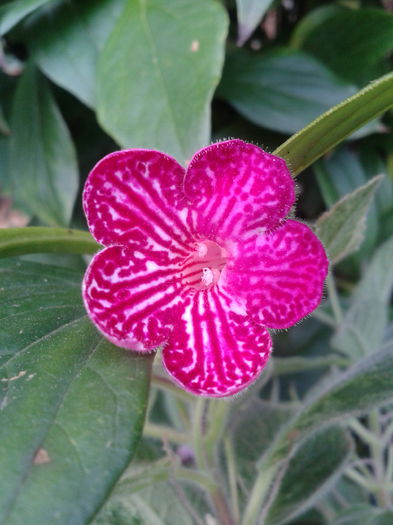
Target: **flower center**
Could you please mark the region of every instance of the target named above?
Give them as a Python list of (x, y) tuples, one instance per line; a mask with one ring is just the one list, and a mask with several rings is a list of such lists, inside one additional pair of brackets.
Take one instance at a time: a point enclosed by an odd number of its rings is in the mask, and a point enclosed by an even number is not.
[(210, 288), (218, 282), (222, 270), (226, 263), (227, 255), (226, 251), (213, 241), (205, 240), (194, 245), (194, 249), (184, 261), (182, 267), (182, 275), (185, 283), (197, 290), (205, 290)]

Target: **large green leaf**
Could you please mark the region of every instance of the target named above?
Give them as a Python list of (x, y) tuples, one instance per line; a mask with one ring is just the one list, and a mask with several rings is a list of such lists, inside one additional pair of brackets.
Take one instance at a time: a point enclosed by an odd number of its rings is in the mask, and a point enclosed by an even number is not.
[(0, 229), (0, 258), (35, 253), (54, 253), (83, 254), (94, 253), (99, 250), (101, 246), (92, 238), (91, 234), (85, 231), (59, 228), (39, 227), (26, 227), (24, 228), (8, 228)]
[(25, 17), (40, 7), (47, 3), (48, 3), (54, 0), (14, 0), (0, 6), (0, 35), (4, 34)]
[(78, 188), (78, 173), (76, 155), (71, 137), (53, 98), (47, 84), (31, 65), (26, 70), (17, 88), (12, 109), (11, 122), (11, 136), (9, 162), (9, 167), (13, 189), (12, 194), (17, 204), (36, 216), (49, 225), (65, 226), (69, 224)]
[(1, 285), (0, 296), (0, 316), (2, 323), (0, 362), (1, 385), (0, 440), (2, 445), (0, 451), (0, 522), (12, 525), (51, 523), (84, 525), (102, 505), (112, 487), (131, 459), (142, 429), (148, 391), (151, 357), (139, 356), (127, 351), (119, 349), (102, 339), (86, 316), (80, 297), (80, 275), (72, 271), (34, 263), (23, 263), (11, 259), (0, 262)]
[(273, 0), (236, 0), (237, 7), (238, 29), (238, 38), (237, 43), (240, 47), (248, 39), (256, 28), (261, 19), (272, 3)]
[(86, 0), (82, 2), (75, 0), (61, 4), (45, 16), (40, 17), (37, 22), (28, 28), (28, 42), (33, 54), (34, 59), (41, 69), (51, 80), (72, 93), (87, 105), (93, 107), (95, 102), (96, 74), (98, 56), (124, 5), (126, 0)]
[(241, 51), (230, 54), (226, 61), (222, 80), (218, 90), (218, 95), (226, 100), (237, 109), (240, 113), (251, 121), (261, 126), (277, 131), (290, 134), (305, 126), (315, 118), (338, 103), (356, 92), (356, 88), (337, 78), (325, 67), (311, 56), (300, 52), (295, 52), (284, 49), (268, 55), (253, 55), (247, 52)]
[(363, 278), (352, 296), (350, 307), (332, 341), (333, 347), (339, 350), (353, 359), (375, 352), (381, 343), (388, 320), (388, 311), (393, 283), (393, 266), (392, 262), (393, 246), (393, 237), (391, 237), (376, 252)]
[(374, 178), (366, 184), (344, 197), (318, 219), (316, 225), (316, 229), (318, 236), (322, 241), (332, 263), (336, 263), (357, 249), (363, 240), (366, 227), (366, 218), (370, 203), (379, 184), (384, 176), (381, 175)]
[(224, 55), (224, 44), (227, 28), (227, 18), (223, 7), (213, 0), (200, 0), (194, 3), (187, 0), (129, 0), (125, 9), (103, 49), (99, 63), (97, 103), (99, 120), (103, 128), (123, 147), (140, 147), (160, 149), (174, 156), (180, 161), (188, 160), (195, 150), (207, 144), (210, 139), (210, 103), (214, 89), (219, 79)]
[(365, 78), (369, 80), (374, 71), (376, 66), (393, 48), (393, 14), (379, 9), (356, 9), (340, 7), (333, 5), (314, 10), (297, 25), (293, 38), (293, 43), (312, 54), (340, 76), (351, 82), (362, 82)]
[(343, 468), (347, 465), (352, 452), (352, 444), (346, 432), (339, 427), (331, 427), (320, 434), (305, 441), (290, 461), (286, 472), (281, 483), (280, 488), (270, 508), (267, 516), (266, 525), (272, 525), (284, 523), (301, 514), (311, 507), (332, 487), (343, 472)]
[(393, 107), (393, 73), (385, 75), (340, 104), (329, 110), (290, 138), (273, 152), (287, 161), (294, 175), (298, 174), (348, 136), (368, 122), (382, 113)]

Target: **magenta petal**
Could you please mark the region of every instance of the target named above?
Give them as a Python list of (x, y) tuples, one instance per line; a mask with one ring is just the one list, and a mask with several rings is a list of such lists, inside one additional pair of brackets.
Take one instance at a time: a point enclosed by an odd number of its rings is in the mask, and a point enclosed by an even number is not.
[(248, 311), (256, 321), (270, 328), (286, 328), (293, 325), (316, 308), (320, 303), (322, 297), (324, 282), (328, 269), (328, 260), (322, 244), (309, 227), (298, 221), (288, 220), (275, 231), (257, 236), (238, 244), (237, 252), (227, 264), (224, 287), (227, 292), (245, 300)]
[(83, 283), (83, 298), (90, 318), (107, 339), (119, 346), (141, 351), (153, 349), (168, 340), (173, 328), (173, 318), (176, 318), (176, 304), (181, 300), (184, 293), (178, 274), (178, 266), (168, 264), (163, 266), (156, 259), (143, 257), (142, 253), (122, 246), (111, 246), (95, 255), (86, 272)]
[(186, 201), (182, 189), (185, 169), (172, 158), (158, 151), (133, 149), (116, 152), (105, 157), (93, 168), (86, 181), (83, 196), (83, 204), (90, 231), (97, 241), (105, 245), (120, 244), (130, 244), (155, 249), (169, 249), (173, 252), (182, 253), (190, 235), (181, 218), (185, 212)]
[(179, 322), (163, 353), (163, 362), (167, 370), (181, 386), (192, 393), (204, 396), (215, 397), (229, 396), (243, 389), (257, 378), (269, 358), (271, 347), (270, 335), (266, 329), (253, 323), (247, 317), (232, 310), (231, 301), (216, 286), (210, 290), (193, 294), (184, 304), (184, 309), (179, 318)]
[(236, 139), (211, 145), (199, 151), (190, 162), (186, 175), (184, 185), (186, 195), (196, 212), (196, 230), (211, 237), (217, 236), (222, 239), (235, 239), (244, 231), (259, 231), (276, 227), (281, 219), (287, 215), (295, 200), (294, 182), (284, 160), (265, 152), (256, 146)]

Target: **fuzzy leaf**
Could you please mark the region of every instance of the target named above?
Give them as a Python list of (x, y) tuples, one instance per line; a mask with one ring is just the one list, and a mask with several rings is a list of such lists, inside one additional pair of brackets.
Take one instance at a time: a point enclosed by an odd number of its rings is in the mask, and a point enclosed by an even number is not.
[(393, 72), (380, 78), (349, 98), (320, 116), (306, 127), (291, 137), (274, 151), (274, 154), (283, 158), (287, 161), (294, 175), (298, 174), (348, 136), (382, 113), (393, 107)]
[(324, 244), (325, 248), (332, 263), (336, 263), (344, 258), (358, 249), (364, 237), (364, 233), (366, 228), (366, 219), (369, 206), (377, 188), (384, 176), (380, 175), (375, 177), (366, 184), (341, 199), (329, 210), (320, 217), (316, 223), (316, 232), (318, 236)]
[(347, 464), (352, 453), (353, 445), (348, 435), (341, 427), (334, 426), (321, 433), (306, 440), (291, 459), (282, 481), (278, 492), (267, 515), (266, 525), (278, 525), (286, 522), (298, 516), (313, 506), (335, 483)]
[(84, 254), (97, 252), (100, 248), (89, 232), (85, 231), (59, 228), (37, 227), (26, 227), (24, 228), (8, 228), (0, 229), (0, 258), (35, 253), (63, 253)]
[(350, 307), (346, 314), (342, 323), (332, 341), (333, 347), (354, 359), (376, 352), (381, 342), (388, 319), (388, 308), (393, 282), (393, 267), (392, 263), (393, 245), (393, 237), (391, 237), (376, 252), (364, 276), (353, 295)]

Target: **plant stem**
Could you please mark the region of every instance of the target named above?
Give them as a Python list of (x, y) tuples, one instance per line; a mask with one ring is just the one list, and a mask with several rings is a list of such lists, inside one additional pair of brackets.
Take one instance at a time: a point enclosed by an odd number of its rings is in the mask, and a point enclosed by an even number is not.
[(349, 420), (348, 424), (351, 430), (357, 434), (365, 443), (371, 446), (379, 444), (379, 440), (377, 436), (376, 436), (365, 427), (355, 418)]
[(230, 405), (229, 401), (218, 399), (210, 401), (208, 419), (209, 424), (204, 441), (205, 454), (209, 464), (214, 464), (217, 445), (220, 440), (224, 430)]
[(189, 442), (188, 436), (173, 429), (173, 428), (162, 425), (154, 424), (156, 423), (147, 422), (144, 427), (144, 435), (148, 437), (159, 439), (166, 439), (177, 444), (184, 444)]
[(241, 525), (254, 525), (261, 511), (263, 503), (266, 498), (273, 479), (274, 479), (280, 468), (281, 462), (278, 462), (264, 468), (260, 468), (255, 481), (246, 507)]
[(232, 510), (235, 522), (238, 523), (240, 519), (239, 503), (237, 485), (237, 480), (236, 457), (234, 451), (232, 440), (228, 435), (224, 439), (224, 448), (228, 471), (228, 475), (230, 496), (231, 501), (232, 505)]
[(218, 520), (219, 525), (236, 525), (232, 517), (226, 500), (221, 490), (218, 488), (210, 492), (210, 495), (217, 514)]
[(335, 320), (337, 325), (341, 324), (343, 317), (343, 315), (337, 291), (333, 274), (329, 271), (327, 279), (327, 285), (328, 293), (333, 312)]
[(195, 455), (196, 459), (196, 463), (198, 467), (201, 471), (206, 471), (208, 468), (207, 462), (205, 454), (204, 444), (205, 424), (205, 420), (207, 409), (207, 405), (208, 401), (203, 398), (198, 398), (195, 405), (193, 423), (193, 439)]
[(370, 427), (373, 433), (380, 438), (378, 441), (370, 444), (371, 453), (375, 467), (375, 474), (378, 487), (375, 495), (379, 505), (383, 508), (390, 508), (390, 498), (384, 485), (385, 477), (385, 470), (384, 447), (381, 441), (381, 428), (379, 418), (380, 414), (378, 409), (373, 409), (369, 415), (369, 421)]

